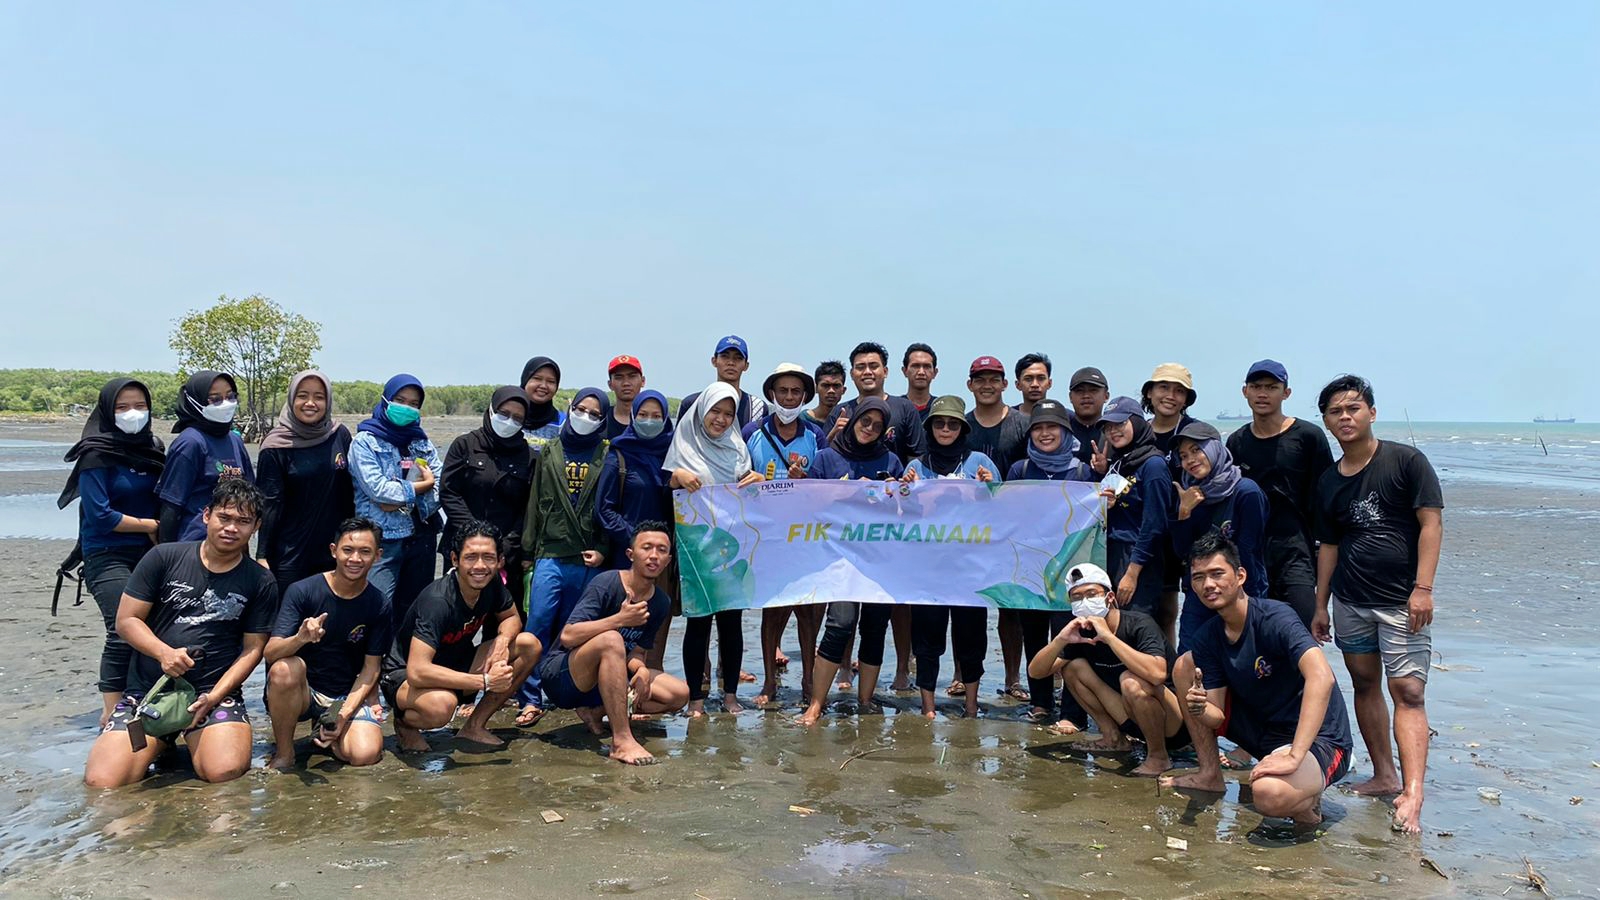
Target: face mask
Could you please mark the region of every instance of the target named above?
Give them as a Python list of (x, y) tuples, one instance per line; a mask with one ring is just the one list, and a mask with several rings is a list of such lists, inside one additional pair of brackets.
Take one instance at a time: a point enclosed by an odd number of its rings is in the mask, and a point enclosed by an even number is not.
[(127, 434), (135, 434), (141, 431), (149, 421), (149, 411), (131, 409), (114, 415), (116, 427), (121, 431)]
[(420, 421), (421, 414), (419, 409), (395, 402), (390, 402), (386, 404), (385, 414), (386, 418), (397, 427), (406, 427), (414, 425)]
[(645, 439), (652, 439), (663, 433), (666, 424), (664, 419), (648, 419), (634, 418), (632, 425), (636, 434)]
[(569, 412), (569, 421), (574, 432), (582, 437), (593, 433), (601, 426), (602, 420), (598, 417), (594, 417), (584, 412), (573, 410)]
[(1072, 601), (1072, 611), (1075, 617), (1104, 617), (1108, 611), (1107, 596), (1101, 595)]
[(213, 422), (226, 424), (234, 420), (238, 402), (234, 400), (224, 400), (217, 403), (211, 404), (202, 408), (201, 412), (204, 418)]
[(803, 407), (786, 408), (781, 406), (777, 406), (775, 414), (780, 422), (785, 425), (793, 423), (801, 414)]
[(490, 421), (491, 427), (495, 434), (502, 438), (510, 438), (520, 433), (522, 429), (522, 425), (511, 418), (500, 414), (492, 414)]

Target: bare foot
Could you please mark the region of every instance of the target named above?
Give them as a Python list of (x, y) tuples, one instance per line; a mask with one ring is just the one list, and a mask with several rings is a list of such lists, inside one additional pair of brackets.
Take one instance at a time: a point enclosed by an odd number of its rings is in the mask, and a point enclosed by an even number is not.
[(1093, 751), (1112, 752), (1126, 752), (1132, 750), (1132, 742), (1124, 735), (1119, 735), (1115, 739), (1103, 737), (1095, 741), (1081, 744), (1082, 749)]
[(475, 710), (476, 704), (471, 702), (458, 705), (451, 718), (470, 719)]
[(891, 691), (898, 692), (908, 692), (914, 689), (907, 678), (899, 677), (894, 680), (891, 685)]
[(785, 655), (781, 649), (777, 649), (773, 660), (775, 667), (782, 669), (787, 667), (790, 661), (789, 657)]
[(658, 760), (640, 745), (635, 743), (625, 746), (618, 746), (615, 742), (609, 754), (610, 758), (623, 764), (639, 766), (655, 764)]
[(295, 757), (293, 753), (286, 755), (275, 754), (266, 762), (266, 768), (282, 772), (292, 771), (295, 767)]
[(608, 731), (602, 723), (602, 709), (597, 707), (580, 707), (575, 710), (576, 714), (595, 736), (604, 736)]
[(466, 725), (459, 729), (455, 735), (459, 739), (486, 746), (497, 747), (505, 745), (505, 741), (491, 733), (486, 728), (479, 726)]
[(838, 691), (845, 693), (853, 692), (853, 683), (848, 680), (839, 680), (835, 686)]
[(752, 673), (741, 670), (739, 676), (739, 683), (754, 683), (757, 681), (757, 677)]
[(395, 734), (400, 750), (415, 752), (430, 752), (431, 747), (420, 731), (400, 724), (397, 717), (395, 725)]
[(797, 720), (800, 725), (807, 726), (815, 725), (820, 718), (822, 711), (821, 704), (808, 706)]
[(936, 718), (936, 712), (933, 710), (924, 710), (921, 714), (928, 720), (933, 722)]
[(689, 703), (685, 714), (690, 718), (702, 718), (705, 716), (703, 700), (694, 700)]
[(1373, 777), (1353, 785), (1349, 788), (1353, 793), (1365, 796), (1384, 796), (1398, 794), (1403, 790), (1399, 778), (1393, 775), (1382, 777), (1375, 775)]
[(1164, 776), (1159, 779), (1160, 786), (1178, 789), (1184, 789), (1215, 793), (1224, 793), (1225, 785), (1220, 769), (1213, 771), (1197, 770), (1189, 774), (1177, 776)]
[[(1063, 719), (1045, 728), (1049, 733), (1063, 736), (1067, 736), (1078, 733), (1082, 730), (1070, 720)], [(976, 704), (975, 699), (972, 704), (975, 708)]]
[(1137, 767), (1131, 771), (1130, 775), (1141, 777), (1158, 777), (1172, 768), (1170, 760), (1167, 756), (1163, 755), (1159, 757), (1152, 755), (1147, 755), (1146, 759)]
[(1415, 835), (1421, 833), (1420, 815), (1423, 803), (1423, 798), (1420, 790), (1414, 793), (1410, 792), (1403, 792), (1395, 799), (1394, 830), (1408, 834)]
[(975, 718), (980, 715), (977, 698), (973, 696), (966, 699), (963, 712), (966, 718)]
[(738, 701), (736, 695), (732, 693), (724, 693), (722, 696), (723, 709), (725, 713), (736, 714), (740, 713), (744, 710), (742, 706)]
[(1302, 829), (1311, 827), (1320, 824), (1323, 818), (1320, 811), (1322, 799), (1320, 793), (1313, 801), (1308, 810), (1292, 818), (1297, 828)]
[(768, 682), (753, 700), (753, 704), (757, 709), (765, 707), (769, 704), (775, 702), (777, 693), (777, 687), (776, 683)]

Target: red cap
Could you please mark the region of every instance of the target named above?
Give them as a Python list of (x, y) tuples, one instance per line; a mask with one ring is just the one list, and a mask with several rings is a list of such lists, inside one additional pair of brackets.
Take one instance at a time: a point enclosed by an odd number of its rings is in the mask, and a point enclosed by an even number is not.
[(1006, 370), (1004, 365), (996, 358), (991, 356), (980, 356), (972, 362), (969, 371), (969, 376), (985, 372), (997, 372), (1004, 374)]
[(639, 359), (630, 355), (623, 354), (615, 357), (611, 360), (608, 366), (608, 375), (620, 367), (632, 367), (642, 373), (642, 365)]

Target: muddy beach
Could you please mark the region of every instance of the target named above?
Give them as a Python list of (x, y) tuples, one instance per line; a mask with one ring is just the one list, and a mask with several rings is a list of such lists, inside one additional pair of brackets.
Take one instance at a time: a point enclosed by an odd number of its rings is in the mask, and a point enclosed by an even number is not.
[[(1448, 507), (1429, 709), (1434, 729), (1423, 837), (1394, 835), (1386, 802), (1330, 790), (1320, 832), (1295, 837), (1239, 803), (1242, 774), (1232, 774), (1223, 800), (1196, 801), (1121, 774), (1133, 761), (1074, 750), (1081, 738), (1056, 736), (1016, 718), (1017, 706), (998, 697), (999, 648), (992, 639), (983, 718), (963, 720), (953, 699), (932, 724), (915, 714), (916, 697), (879, 688), (885, 714), (858, 716), (837, 705), (814, 730), (797, 727), (799, 665), (783, 677), (781, 710), (650, 722), (640, 736), (664, 764), (637, 770), (611, 764), (574, 716), (558, 712), (521, 731), (504, 712), (491, 723), (509, 746), (482, 754), (435, 732), (429, 755), (386, 758), (370, 769), (348, 769), (300, 742), (304, 770), (285, 776), (258, 769), (230, 785), (206, 786), (176, 760), (140, 786), (101, 793), (81, 786), (82, 764), (94, 735), (99, 701), (93, 690), (102, 626), (92, 603), (48, 613), (55, 566), (70, 547), (75, 517), (53, 511), (64, 470), (49, 467), (76, 433), (75, 423), (0, 426), (0, 534), (42, 535), (0, 538), (0, 881), (9, 897), (427, 895), (462, 890), (564, 896), (636, 893), (665, 897), (834, 896), (1268, 897), (1272, 896), (1526, 896), (1525, 857), (1559, 897), (1593, 896), (1600, 887), (1600, 723), (1600, 629), (1592, 615), (1600, 584), (1600, 493), (1570, 486), (1457, 478), (1443, 465)], [(247, 686), (260, 761), (269, 744), (258, 673)], [(1359, 742), (1351, 779), (1371, 770)], [(673, 632), (667, 667), (676, 670), (681, 623)], [(746, 615), (747, 649), (756, 647), (756, 615)], [(1348, 697), (1349, 682), (1335, 652), (1330, 654)], [(1500, 791), (1498, 803), (1480, 798), (1480, 787)]]

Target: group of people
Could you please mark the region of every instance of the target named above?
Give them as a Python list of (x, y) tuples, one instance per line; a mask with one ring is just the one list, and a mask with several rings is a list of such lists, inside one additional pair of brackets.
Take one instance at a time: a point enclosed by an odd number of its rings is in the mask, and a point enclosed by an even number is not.
[[(314, 742), (354, 766), (377, 760), (387, 719), (402, 749), (427, 749), (425, 733), (465, 714), (460, 738), (498, 745), (487, 719), (510, 704), (521, 727), (536, 724), (548, 708), (573, 708), (622, 763), (655, 761), (630, 732), (633, 718), (683, 710), (701, 716), (715, 676), (723, 712), (738, 712), (744, 654), (741, 610), (685, 620), (682, 679), (662, 670), (676, 606), (672, 490), (783, 479), (1073, 480), (1096, 483), (1106, 504), (1106, 566), (1078, 565), (1070, 572), (1071, 611), (998, 611), (1004, 693), (1025, 704), (1024, 718), (1066, 735), (1096, 724), (1099, 753), (1147, 747), (1135, 775), (1164, 776), (1174, 751), (1193, 745), (1199, 770), (1170, 778), (1179, 788), (1221, 789), (1220, 735), (1259, 760), (1250, 774), (1261, 811), (1315, 822), (1322, 790), (1347, 772), (1352, 741), (1343, 700), (1319, 645), (1333, 637), (1343, 652), (1374, 773), (1357, 791), (1394, 795), (1398, 827), (1419, 830), (1428, 733), (1424, 702), (1442, 502), (1438, 479), (1420, 451), (1374, 437), (1375, 399), (1365, 379), (1340, 375), (1319, 392), (1321, 426), (1283, 413), (1291, 391), (1285, 366), (1265, 359), (1246, 369), (1242, 390), (1253, 418), (1228, 436), (1188, 414), (1198, 396), (1184, 365), (1160, 364), (1135, 396), (1114, 396), (1100, 368), (1077, 368), (1056, 400), (1051, 359), (1030, 353), (1008, 368), (992, 355), (971, 361), (963, 395), (935, 392), (939, 358), (926, 343), (903, 351), (904, 395), (888, 393), (890, 357), (882, 344), (860, 342), (845, 361), (778, 365), (751, 394), (747, 342), (729, 334), (713, 347), (714, 381), (673, 409), (631, 354), (610, 359), (605, 389), (585, 386), (557, 409), (562, 369), (548, 356), (529, 359), (517, 383), (493, 391), (480, 427), (454, 439), (442, 459), (421, 422), (426, 386), (409, 374), (395, 375), (354, 435), (332, 417), (331, 381), (317, 370), (298, 373), (254, 463), (231, 425), (238, 393), (228, 373), (196, 372), (184, 386), (170, 447), (153, 435), (149, 389), (131, 378), (110, 381), (67, 459), (76, 463), (60, 502), (79, 497), (84, 575), (107, 625), (100, 680), (103, 732), (91, 752), (85, 780), (100, 786), (138, 781), (164, 745), (182, 734), (200, 778), (223, 781), (249, 769), (250, 729), (241, 686), (264, 656), (275, 768), (294, 766), (297, 723), (311, 720)], [(950, 644), (955, 678), (945, 691), (976, 716), (990, 628), (985, 608), (912, 603), (839, 603), (762, 610), (760, 707), (776, 700), (781, 638), (793, 613), (800, 638), (802, 725), (816, 724), (834, 687), (849, 690), (853, 662), (863, 709), (870, 709), (890, 637), (898, 650), (893, 688), (920, 691), (922, 713), (935, 716), (941, 658)], [(149, 693), (181, 681), (196, 693), (187, 727), (150, 741), (129, 739), (154, 713)], [(1394, 701), (1395, 768), (1385, 687)], [(1022, 402), (1005, 403), (1013, 375)], [(1324, 427), (1343, 451), (1334, 461)]]

